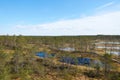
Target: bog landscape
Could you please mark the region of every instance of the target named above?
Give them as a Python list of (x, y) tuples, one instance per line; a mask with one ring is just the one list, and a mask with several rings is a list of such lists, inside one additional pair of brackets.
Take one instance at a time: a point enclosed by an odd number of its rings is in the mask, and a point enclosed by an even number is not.
[(44, 37), (38, 36), (25, 36), (19, 35), (21, 36), (0, 36), (0, 58), (1, 62), (0, 67), (0, 80), (119, 80), (120, 78), (120, 36), (104, 36), (100, 35), (96, 36), (56, 36), (52, 37), (48, 36)]
[(0, 80), (120, 80), (120, 0), (0, 0)]

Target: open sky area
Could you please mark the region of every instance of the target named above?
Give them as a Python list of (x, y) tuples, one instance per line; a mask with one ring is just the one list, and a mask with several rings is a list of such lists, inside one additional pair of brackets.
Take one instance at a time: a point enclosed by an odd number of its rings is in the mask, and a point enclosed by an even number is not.
[(110, 35), (120, 35), (120, 0), (0, 0), (0, 35), (7, 35), (5, 34), (14, 35), (20, 35), (18, 34), (25, 35), (40, 35), (44, 36), (49, 35), (55, 36), (62, 35), (95, 35), (99, 34)]

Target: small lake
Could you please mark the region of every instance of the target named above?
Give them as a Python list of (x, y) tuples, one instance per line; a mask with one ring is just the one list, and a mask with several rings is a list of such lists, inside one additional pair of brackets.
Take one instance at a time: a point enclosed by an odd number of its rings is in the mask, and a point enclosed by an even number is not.
[(45, 52), (38, 52), (37, 51), (36, 56), (39, 56), (41, 58), (50, 58), (55, 56), (55, 54), (53, 53), (49, 54)]
[(112, 47), (105, 46), (107, 47), (103, 46), (96, 46), (96, 48), (101, 48), (102, 49), (106, 48), (107, 49), (113, 49), (120, 50), (120, 47), (117, 46), (115, 47), (116, 46)]
[(114, 54), (119, 55), (120, 53), (119, 51), (107, 51), (107, 53), (112, 54)]
[(60, 62), (69, 63), (69, 64), (80, 65), (88, 64), (89, 65), (91, 60), (89, 59), (91, 58), (84, 58), (78, 57), (74, 58), (70, 57), (62, 57), (60, 60)]
[(60, 61), (61, 62), (62, 62), (75, 65), (87, 65), (93, 67), (97, 65), (100, 65), (98, 66), (103, 67), (103, 63), (99, 60), (94, 60), (90, 58), (76, 57), (77, 58), (67, 57), (62, 57)]
[(120, 42), (112, 42), (100, 41), (102, 42), (98, 42), (95, 44), (120, 44)]
[[(108, 54), (112, 54), (119, 55), (120, 53), (120, 47), (108, 47), (102, 46), (98, 46), (95, 48), (102, 49), (106, 49), (106, 51)], [(112, 49), (114, 50), (111, 50)], [(116, 50), (116, 51), (115, 52), (115, 50)]]
[(67, 47), (63, 48), (59, 48), (59, 50), (64, 51), (75, 51), (75, 48)]

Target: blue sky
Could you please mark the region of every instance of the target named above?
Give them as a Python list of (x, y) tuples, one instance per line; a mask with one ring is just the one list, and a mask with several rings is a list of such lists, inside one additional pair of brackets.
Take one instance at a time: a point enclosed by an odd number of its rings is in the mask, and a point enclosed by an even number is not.
[(120, 35), (120, 31), (119, 33), (120, 27), (120, 22), (119, 24), (120, 18), (120, 0), (0, 0), (0, 35), (10, 34), (11, 35), (16, 34), (16, 35), (20, 34), (25, 35), (88, 35), (105, 34), (109, 34)]

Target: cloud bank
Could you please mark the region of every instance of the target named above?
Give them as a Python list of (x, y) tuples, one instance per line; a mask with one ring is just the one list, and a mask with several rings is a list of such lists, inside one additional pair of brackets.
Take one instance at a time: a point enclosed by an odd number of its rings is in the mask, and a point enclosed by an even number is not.
[(89, 16), (81, 18), (68, 20), (62, 20), (54, 22), (44, 24), (28, 25), (16, 25), (15, 28), (14, 33), (20, 34), (22, 33), (24, 35), (44, 35), (42, 36), (52, 35), (56, 36), (57, 35), (91, 35), (104, 34), (109, 35), (107, 34), (112, 35), (120, 35), (120, 11), (115, 11), (117, 12), (111, 12), (99, 15)]

